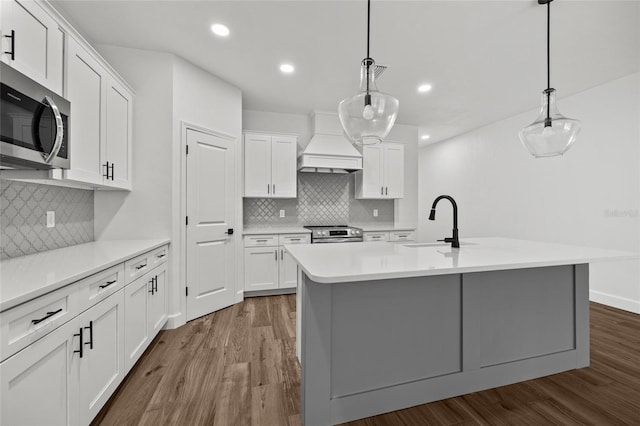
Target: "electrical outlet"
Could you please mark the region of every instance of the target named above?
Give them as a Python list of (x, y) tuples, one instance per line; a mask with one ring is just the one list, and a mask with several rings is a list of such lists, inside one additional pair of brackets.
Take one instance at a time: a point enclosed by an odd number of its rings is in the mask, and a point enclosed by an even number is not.
[(378, 217), (378, 209), (373, 209), (373, 215), (374, 217)]
[(283, 209), (282, 208), (279, 212), (279, 214), (280, 218), (284, 218), (285, 216), (285, 210)]
[(55, 227), (55, 211), (47, 211), (46, 214), (46, 224), (47, 228), (51, 228)]

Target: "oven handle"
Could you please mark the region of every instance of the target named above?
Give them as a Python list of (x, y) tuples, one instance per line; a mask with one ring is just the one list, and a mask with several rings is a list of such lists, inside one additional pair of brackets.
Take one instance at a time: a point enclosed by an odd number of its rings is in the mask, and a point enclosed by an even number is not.
[(320, 243), (332, 243), (353, 242), (363, 242), (363, 240), (360, 236), (356, 238), (330, 238), (318, 240), (318, 239), (312, 241), (313, 244)]
[(60, 113), (59, 109), (53, 100), (48, 96), (44, 96), (43, 103), (49, 106), (53, 113), (55, 118), (56, 124), (56, 138), (54, 144), (50, 153), (42, 153), (45, 163), (50, 164), (53, 160), (58, 154), (61, 148), (64, 135), (64, 130), (62, 117)]

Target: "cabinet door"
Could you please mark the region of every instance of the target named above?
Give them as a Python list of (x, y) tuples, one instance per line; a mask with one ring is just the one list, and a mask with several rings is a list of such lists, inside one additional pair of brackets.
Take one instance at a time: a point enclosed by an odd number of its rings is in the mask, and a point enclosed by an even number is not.
[(147, 294), (151, 289), (150, 275), (148, 274), (137, 279), (129, 285), (125, 287), (125, 321), (126, 325), (124, 346), (126, 371), (129, 371), (149, 344), (150, 340), (148, 321), (149, 315), (149, 298)]
[(103, 96), (105, 92), (106, 83), (105, 79), (106, 73), (100, 64), (73, 39), (69, 37), (68, 42), (67, 77), (67, 97), (71, 103), (70, 150), (71, 169), (64, 171), (64, 178), (85, 183), (103, 185), (103, 174), (106, 174), (106, 169), (101, 162), (103, 136), (104, 132), (102, 125), (104, 121), (102, 117), (105, 103)]
[(132, 96), (130, 92), (110, 76), (107, 80), (106, 105), (106, 136), (102, 158), (109, 163), (109, 177), (104, 180), (105, 184), (122, 189), (132, 189), (131, 181), (132, 167), (131, 163), (132, 143)]
[(384, 193), (382, 171), (383, 173), (383, 149), (381, 144), (368, 146), (363, 146), (363, 168), (362, 172), (359, 172), (361, 180), (361, 193), (359, 198), (385, 198)]
[(1, 363), (0, 370), (0, 425), (76, 425), (80, 423), (78, 416), (78, 370), (79, 354), (73, 351), (79, 347), (79, 328), (77, 320), (73, 319)]
[(273, 289), (278, 288), (278, 257), (279, 251), (278, 247), (254, 247), (250, 248), (245, 248), (245, 260), (244, 264), (245, 272), (245, 291), (251, 291)]
[(385, 196), (387, 198), (404, 198), (404, 145), (395, 143), (383, 143), (383, 160), (384, 162), (383, 173)]
[(284, 247), (280, 247), (280, 254), (279, 277), (279, 288), (295, 288), (297, 285), (298, 274), (297, 273), (297, 263), (293, 259), (289, 253)]
[(272, 187), (271, 196), (277, 198), (295, 198), (297, 195), (297, 140), (295, 137), (279, 136), (271, 136), (271, 143), (272, 157), (271, 155)]
[[(0, 5), (0, 24), (2, 31), (0, 57), (2, 61), (58, 94), (62, 95), (63, 59), (63, 46), (64, 34), (54, 19), (50, 17), (38, 3), (32, 0), (1, 0)], [(13, 58), (12, 54), (12, 42), (11, 37), (13, 30)]]
[(153, 286), (154, 290), (149, 294), (149, 311), (150, 315), (148, 323), (150, 339), (153, 339), (165, 324), (167, 319), (167, 305), (168, 301), (167, 294), (167, 280), (166, 265), (163, 265), (151, 271), (151, 275), (154, 281)]
[(86, 311), (78, 317), (78, 324), (83, 330), (83, 357), (79, 359), (80, 397), (80, 424), (88, 425), (104, 405), (125, 376), (124, 353), (124, 290), (120, 290)]
[(244, 197), (270, 197), (272, 192), (271, 171), (271, 140), (270, 136), (250, 134), (245, 134), (244, 139), (245, 175), (245, 186)]

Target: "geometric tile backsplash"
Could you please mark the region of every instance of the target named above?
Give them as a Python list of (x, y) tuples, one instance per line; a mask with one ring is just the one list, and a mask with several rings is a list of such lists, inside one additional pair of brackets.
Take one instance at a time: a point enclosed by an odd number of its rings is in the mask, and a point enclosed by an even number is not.
[[(94, 193), (90, 190), (75, 189), (21, 182), (0, 180), (0, 243), (1, 247), (0, 260), (93, 241), (94, 237)], [(46, 211), (55, 211), (55, 228), (46, 228)]]
[[(243, 219), (244, 225), (257, 225), (270, 226), (297, 225), (302, 226), (307, 225), (372, 224), (389, 225), (394, 223), (394, 200), (361, 200), (355, 199), (354, 192), (354, 174), (298, 173), (298, 199), (249, 198), (243, 198)], [(279, 218), (279, 210), (285, 210), (285, 218)], [(378, 217), (373, 217), (373, 209), (378, 209)]]

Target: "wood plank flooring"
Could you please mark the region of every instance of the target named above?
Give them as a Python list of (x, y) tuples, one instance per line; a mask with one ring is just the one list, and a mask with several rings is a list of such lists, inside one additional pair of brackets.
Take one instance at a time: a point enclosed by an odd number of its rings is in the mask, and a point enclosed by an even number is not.
[[(250, 298), (239, 304), (193, 321), (178, 329), (161, 332), (121, 386), (94, 421), (95, 425), (223, 425), (289, 426), (300, 425), (299, 400), (300, 369), (295, 353), (295, 295)], [(349, 426), (484, 425), (640, 425), (640, 315), (634, 314), (591, 302), (591, 367), (418, 406), (345, 424)]]

